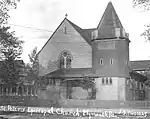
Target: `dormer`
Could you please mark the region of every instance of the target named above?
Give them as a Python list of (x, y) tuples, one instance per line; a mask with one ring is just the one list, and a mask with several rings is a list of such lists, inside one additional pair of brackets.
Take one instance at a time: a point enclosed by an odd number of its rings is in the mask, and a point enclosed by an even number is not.
[(97, 29), (91, 32), (91, 39), (94, 40), (92, 39), (97, 39), (98, 37), (98, 30)]
[(122, 37), (129, 38), (129, 34), (125, 32), (125, 29), (121, 28), (115, 28), (115, 37), (119, 38)]

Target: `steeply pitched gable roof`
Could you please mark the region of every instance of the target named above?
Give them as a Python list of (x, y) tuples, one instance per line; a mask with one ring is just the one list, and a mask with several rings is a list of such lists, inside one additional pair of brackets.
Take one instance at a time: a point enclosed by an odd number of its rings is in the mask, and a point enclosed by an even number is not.
[(84, 40), (90, 45), (91, 45), (91, 34), (90, 36), (91, 32), (89, 32), (93, 30), (92, 29), (88, 30), (90, 29), (85, 29), (85, 30), (81, 28), (66, 18), (60, 23), (60, 24), (57, 28), (53, 33), (46, 43), (44, 45), (40, 51), (39, 51), (37, 55), (40, 53), (50, 40), (53, 36), (57, 30), (66, 19), (72, 26), (81, 36), (81, 38), (82, 36)]
[(117, 14), (111, 2), (109, 2), (103, 15), (100, 22), (99, 23), (97, 28), (98, 30), (98, 34), (99, 38), (110, 38), (115, 36), (115, 28), (119, 28), (123, 29), (123, 27)]
[(78, 26), (72, 22), (70, 20), (66, 19), (75, 29), (87, 42), (90, 46), (91, 44), (91, 38), (86, 30), (83, 29)]
[(60, 23), (60, 24), (50, 37), (41, 49), (37, 54), (38, 56), (40, 53), (48, 43), (51, 39), (58, 29), (62, 24), (65, 20), (66, 18)]

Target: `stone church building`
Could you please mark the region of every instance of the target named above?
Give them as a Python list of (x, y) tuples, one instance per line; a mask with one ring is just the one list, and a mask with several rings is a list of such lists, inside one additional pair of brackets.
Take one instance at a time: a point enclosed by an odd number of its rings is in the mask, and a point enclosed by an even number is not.
[(130, 43), (129, 34), (125, 32), (125, 30), (111, 2), (109, 2), (103, 15), (97, 27), (90, 29), (83, 29), (76, 25), (66, 18), (62, 21), (58, 27), (40, 51), (39, 51), (38, 55), (39, 59), (39, 75), (43, 77), (47, 82), (48, 85), (54, 85), (59, 86), (61, 90), (60, 93), (61, 97), (67, 99), (93, 100), (120, 100), (124, 101), (127, 100), (131, 101), (136, 100), (149, 100), (148, 86), (144, 83), (147, 79), (147, 77), (137, 72), (136, 69), (145, 69), (140, 61), (141, 65), (134, 65), (136, 61), (129, 61), (129, 45)]

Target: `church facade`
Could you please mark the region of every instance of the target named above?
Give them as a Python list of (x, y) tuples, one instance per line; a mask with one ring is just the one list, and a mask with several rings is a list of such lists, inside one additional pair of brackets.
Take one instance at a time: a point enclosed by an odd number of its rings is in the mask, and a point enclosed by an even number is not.
[(144, 82), (149, 79), (145, 76), (140, 74), (133, 69), (132, 68), (132, 63), (129, 59), (129, 42), (130, 44), (129, 34), (126, 33), (116, 12), (111, 2), (109, 2), (103, 15), (97, 27), (90, 29), (83, 29), (76, 25), (66, 18), (64, 19), (43, 47), (38, 53), (39, 61), (39, 76), (43, 76), (45, 81), (46, 79), (48, 85), (54, 85), (59, 86), (61, 90), (60, 97), (67, 99), (93, 100), (119, 100), (123, 101), (127, 100), (131, 101), (136, 100), (149, 100), (149, 91), (148, 87)]

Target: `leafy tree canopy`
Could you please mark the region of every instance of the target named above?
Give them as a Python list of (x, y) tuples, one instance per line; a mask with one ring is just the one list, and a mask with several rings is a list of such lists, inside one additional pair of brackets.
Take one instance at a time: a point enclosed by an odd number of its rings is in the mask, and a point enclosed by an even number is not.
[(0, 77), (2, 82), (4, 83), (11, 84), (15, 84), (19, 81), (20, 77), (19, 72), (20, 74), (18, 63), (17, 64), (16, 60), (22, 53), (22, 46), (23, 41), (19, 40), (18, 37), (15, 37), (15, 31), (11, 32), (10, 29), (7, 24), (9, 16), (9, 12), (11, 9), (15, 9), (17, 6), (17, 2), (19, 2), (19, 0), (0, 0)]
[(2, 27), (0, 30), (0, 40), (1, 38), (0, 43), (1, 47), (0, 51), (2, 54), (1, 59), (6, 60), (14, 60), (20, 56), (22, 54), (23, 48), (21, 45), (23, 43), (25, 43), (23, 41), (18, 39), (18, 38), (14, 36), (15, 34), (15, 32), (11, 32), (9, 31), (10, 27)]
[(134, 7), (138, 7), (136, 6), (143, 8), (145, 9), (143, 10), (149, 10), (150, 9), (149, 5), (150, 7), (150, 0), (133, 0), (133, 3)]
[(10, 32), (10, 27), (4, 27), (4, 26), (0, 28), (0, 52), (1, 68), (1, 72), (0, 70), (1, 75), (0, 76), (4, 83), (17, 83), (19, 80), (19, 72), (21, 72), (17, 69), (19, 69), (19, 66), (16, 60), (16, 58), (17, 60), (22, 53), (23, 49), (24, 48), (20, 45), (22, 45), (23, 41), (19, 40), (16, 36), (15, 38), (15, 32)]
[(15, 9), (17, 6), (17, 2), (21, 1), (19, 0), (0, 0), (0, 25), (6, 24), (8, 21), (7, 21), (9, 17), (10, 17), (8, 12), (12, 9)]
[(30, 62), (26, 64), (26, 70), (28, 77), (27, 75), (27, 80), (29, 80), (33, 82), (36, 82), (38, 79), (38, 75), (39, 71), (38, 73), (39, 69), (39, 64), (37, 52), (37, 47), (35, 47), (28, 56), (29, 56), (29, 58)]
[[(144, 11), (149, 11), (150, 9), (150, 0), (133, 0), (133, 6), (135, 7), (139, 7), (140, 9), (144, 9)], [(145, 25), (146, 29), (141, 35), (142, 36), (147, 40), (149, 41), (150, 39), (150, 25)]]

